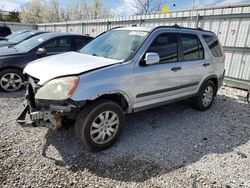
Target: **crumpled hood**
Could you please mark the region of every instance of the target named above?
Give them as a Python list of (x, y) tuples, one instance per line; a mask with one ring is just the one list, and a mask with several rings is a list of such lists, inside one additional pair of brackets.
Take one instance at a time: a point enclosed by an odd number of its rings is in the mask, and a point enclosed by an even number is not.
[(40, 59), (37, 60), (30, 63), (25, 67), (24, 72), (25, 73), (40, 80), (38, 84), (42, 85), (47, 81), (60, 76), (72, 75), (82, 73), (91, 70), (119, 63), (121, 61), (117, 60), (109, 59), (90, 55), (73, 52), (69, 52), (61, 54), (47, 57)]

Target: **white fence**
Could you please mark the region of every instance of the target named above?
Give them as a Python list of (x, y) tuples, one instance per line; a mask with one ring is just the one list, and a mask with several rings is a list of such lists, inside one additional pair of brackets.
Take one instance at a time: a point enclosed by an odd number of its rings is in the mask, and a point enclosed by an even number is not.
[(12, 22), (0, 22), (0, 24), (6, 24), (9, 28), (10, 26), (11, 31), (14, 32), (19, 30), (30, 29), (35, 29), (38, 27), (35, 25), (22, 23)]

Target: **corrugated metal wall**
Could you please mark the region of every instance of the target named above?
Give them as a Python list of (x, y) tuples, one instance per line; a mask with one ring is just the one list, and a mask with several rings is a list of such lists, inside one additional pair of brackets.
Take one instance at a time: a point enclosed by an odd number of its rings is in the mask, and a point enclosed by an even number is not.
[(0, 24), (6, 24), (9, 28), (10, 26), (11, 31), (14, 32), (19, 30), (30, 29), (35, 29), (38, 27), (35, 25), (22, 23), (12, 22), (0, 22)]
[(50, 31), (61, 31), (74, 32), (84, 34), (88, 34), (92, 36), (96, 36), (105, 31), (114, 27), (123, 26), (139, 25), (144, 26), (149, 26), (172, 25), (177, 24), (186, 27), (200, 27), (215, 32), (218, 36), (225, 50), (226, 58), (226, 79), (232, 81), (229, 83), (236, 83), (238, 87), (247, 88), (250, 81), (250, 4), (243, 4), (245, 5), (240, 5), (228, 7), (216, 7), (204, 9), (188, 10), (176, 11), (165, 14), (154, 14), (134, 16), (124, 17), (118, 17), (106, 19), (87, 20), (63, 23), (57, 23), (39, 24), (38, 29)]

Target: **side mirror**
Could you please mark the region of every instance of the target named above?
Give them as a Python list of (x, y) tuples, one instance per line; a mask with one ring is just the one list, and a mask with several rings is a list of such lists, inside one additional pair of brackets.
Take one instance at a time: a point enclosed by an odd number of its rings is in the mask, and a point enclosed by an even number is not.
[(160, 58), (158, 54), (159, 53), (146, 53), (144, 61), (145, 61), (145, 65), (151, 65), (156, 64), (160, 62)]
[(46, 54), (47, 52), (45, 48), (38, 48), (37, 52), (35, 53), (39, 56), (42, 56)]

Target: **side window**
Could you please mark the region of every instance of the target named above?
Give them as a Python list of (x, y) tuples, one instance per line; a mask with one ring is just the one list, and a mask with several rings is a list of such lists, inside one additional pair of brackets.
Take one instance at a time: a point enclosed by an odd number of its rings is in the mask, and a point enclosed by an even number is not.
[(183, 51), (183, 55), (184, 61), (198, 60), (203, 59), (204, 59), (204, 50), (202, 46), (200, 41), (196, 35), (188, 34), (181, 34), (180, 38), (181, 38), (182, 47)]
[(158, 53), (160, 57), (160, 62), (163, 63), (167, 63), (176, 62), (178, 59), (178, 54), (177, 39), (176, 34), (172, 33), (163, 33), (165, 34), (161, 34), (156, 37), (148, 49), (147, 52), (151, 52)]
[(223, 56), (219, 42), (215, 36), (209, 35), (203, 35), (203, 37), (210, 49), (214, 57), (221, 57)]
[(63, 52), (70, 51), (71, 49), (71, 42), (69, 37), (65, 38), (59, 38), (51, 40), (51, 41), (44, 45), (44, 47), (47, 51), (48, 52)]

